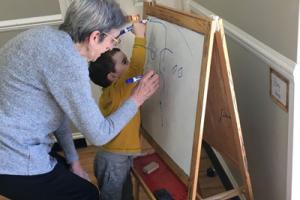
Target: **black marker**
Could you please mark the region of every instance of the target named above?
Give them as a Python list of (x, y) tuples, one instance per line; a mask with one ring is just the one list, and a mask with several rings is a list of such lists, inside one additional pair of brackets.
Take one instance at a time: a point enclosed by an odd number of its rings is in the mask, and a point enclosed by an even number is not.
[(142, 79), (143, 77), (143, 75), (138, 75), (140, 76), (137, 76), (130, 78), (125, 81), (127, 84), (134, 83)]
[[(120, 31), (120, 34), (117, 36), (119, 37), (124, 34), (128, 32), (133, 30), (133, 25), (131, 25), (127, 27)], [(144, 19), (139, 22), (145, 24), (149, 21), (149, 20), (150, 19)]]

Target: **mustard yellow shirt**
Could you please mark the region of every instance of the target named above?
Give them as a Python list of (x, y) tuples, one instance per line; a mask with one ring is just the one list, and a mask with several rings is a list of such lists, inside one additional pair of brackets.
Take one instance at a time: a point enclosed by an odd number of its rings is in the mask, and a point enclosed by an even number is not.
[[(129, 78), (139, 75), (143, 74), (144, 67), (145, 61), (145, 39), (136, 37), (134, 43), (130, 65), (129, 69), (116, 81), (112, 83), (109, 87), (103, 89), (103, 92), (99, 100), (99, 106), (104, 116), (106, 116), (117, 110), (122, 104), (131, 94), (132, 90), (137, 83), (127, 84), (124, 82)], [(140, 110), (137, 113), (114, 139), (108, 143), (103, 146), (104, 150), (111, 152), (118, 153), (137, 153), (141, 151), (140, 136), (139, 130), (140, 128)]]

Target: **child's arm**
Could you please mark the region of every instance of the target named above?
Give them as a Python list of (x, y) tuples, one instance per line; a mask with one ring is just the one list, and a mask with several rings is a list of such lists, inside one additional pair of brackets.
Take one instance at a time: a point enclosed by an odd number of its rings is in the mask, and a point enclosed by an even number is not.
[(135, 35), (135, 39), (131, 58), (130, 65), (128, 72), (128, 78), (130, 78), (137, 75), (143, 74), (145, 61), (146, 51), (145, 33), (146, 29), (146, 25), (142, 23), (134, 23), (133, 26), (133, 32)]
[(133, 34), (135, 34), (135, 37), (144, 38), (145, 38), (146, 25), (145, 23), (137, 22), (135, 23), (133, 23)]
[(124, 82), (128, 79), (138, 75), (144, 74), (144, 68), (146, 52), (145, 43), (145, 32), (146, 28), (145, 24), (141, 23), (134, 23), (133, 26), (133, 31), (131, 31), (135, 34), (135, 38), (132, 53), (131, 60), (129, 64), (129, 68), (121, 77), (116, 84), (118, 86), (114, 89), (118, 88), (120, 93), (124, 98), (128, 96), (129, 95), (131, 90), (136, 84), (127, 84)]

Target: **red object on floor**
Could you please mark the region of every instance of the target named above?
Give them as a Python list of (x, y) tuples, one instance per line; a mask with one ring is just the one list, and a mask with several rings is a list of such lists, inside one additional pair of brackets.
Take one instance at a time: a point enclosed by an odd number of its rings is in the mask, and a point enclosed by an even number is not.
[[(175, 200), (187, 200), (188, 194), (187, 186), (180, 180), (177, 176), (164, 162), (159, 156), (157, 153), (153, 153), (155, 154), (152, 154), (140, 157), (137, 157), (134, 161), (133, 167), (138, 173), (148, 187), (151, 192), (153, 193), (157, 190), (162, 189), (166, 189), (170, 194), (173, 198)], [(150, 162), (154, 161), (158, 163), (159, 164), (159, 168), (153, 172), (149, 174), (144, 173), (143, 171), (143, 167), (150, 163)]]

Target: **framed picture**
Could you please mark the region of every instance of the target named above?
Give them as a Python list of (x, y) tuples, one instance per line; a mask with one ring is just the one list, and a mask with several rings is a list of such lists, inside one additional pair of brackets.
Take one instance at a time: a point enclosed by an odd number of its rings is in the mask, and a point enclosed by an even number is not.
[(134, 7), (135, 6), (143, 6), (143, 4), (144, 0), (133, 0)]
[(271, 68), (270, 69), (270, 95), (271, 97), (277, 105), (287, 112), (288, 112), (288, 105), (289, 97), (288, 99), (289, 93), (289, 80), (283, 76), (283, 75)]

